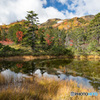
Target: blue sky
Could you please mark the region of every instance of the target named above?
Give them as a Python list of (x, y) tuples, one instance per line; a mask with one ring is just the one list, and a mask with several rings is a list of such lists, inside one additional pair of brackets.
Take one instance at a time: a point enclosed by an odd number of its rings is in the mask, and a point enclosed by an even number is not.
[(66, 19), (75, 17), (79, 17), (87, 15), (94, 15), (100, 12), (100, 0), (0, 0), (0, 25), (4, 24), (8, 24), (12, 22), (16, 22), (14, 21), (25, 19), (26, 14), (27, 16), (27, 11), (33, 10), (34, 11), (38, 14), (39, 19), (40, 23), (42, 23), (48, 20), (49, 19), (55, 18)]
[[(53, 7), (59, 10), (59, 11), (63, 11), (67, 10), (70, 11), (68, 12), (73, 12), (74, 14), (75, 10), (71, 10), (73, 11), (69, 10), (68, 9), (68, 7), (66, 3), (63, 4), (63, 3), (58, 0), (59, 1), (55, 0), (47, 0), (47, 4), (42, 7), (46, 8), (52, 6)], [(73, 3), (71, 2), (73, 1), (69, 0), (66, 2), (70, 5)], [(65, 0), (65, 1), (66, 1), (67, 0)]]
[(42, 6), (45, 8), (50, 7), (51, 6), (58, 9), (60, 11), (68, 9), (67, 5), (63, 4), (62, 5), (59, 1), (58, 3), (57, 0), (47, 0), (47, 4)]

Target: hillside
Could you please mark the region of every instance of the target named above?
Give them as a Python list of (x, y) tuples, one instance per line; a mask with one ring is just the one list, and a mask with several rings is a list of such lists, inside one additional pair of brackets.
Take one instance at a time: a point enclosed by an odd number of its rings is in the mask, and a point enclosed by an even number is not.
[[(68, 55), (77, 54), (75, 55), (80, 54), (78, 55), (85, 54), (98, 54), (96, 55), (100, 54), (100, 13), (96, 14), (98, 15), (91, 15), (80, 17), (81, 18), (75, 17), (71, 19), (60, 19), (56, 18), (47, 20), (46, 22), (39, 25), (32, 25), (31, 23), (27, 24), (25, 20), (18, 21), (10, 24), (8, 25), (1, 25), (0, 28), (0, 42), (4, 45), (8, 44), (9, 45), (9, 41), (11, 41), (13, 43), (15, 43), (15, 45), (19, 45), (19, 44), (23, 47), (24, 45), (25, 49), (28, 45), (29, 47), (30, 48), (35, 47), (36, 52), (39, 54), (46, 54), (57, 55), (70, 54)], [(34, 39), (33, 36), (33, 30), (35, 34), (36, 32)], [(35, 39), (35, 41), (32, 40)], [(32, 48), (31, 51), (33, 51)], [(28, 50), (27, 51), (28, 53)]]
[(8, 24), (10, 25), (3, 24), (5, 25), (0, 25), (0, 32), (3, 28), (4, 29), (8, 30), (11, 26), (13, 26), (17, 24), (22, 24), (20, 25), (24, 24), (25, 20), (20, 20), (22, 21), (18, 21)]
[[(78, 18), (79, 17), (75, 17), (71, 19), (62, 19), (64, 20), (56, 18), (52, 19), (48, 19), (47, 21), (43, 23), (38, 26), (39, 28), (44, 27), (44, 28), (48, 27), (52, 27), (55, 28), (68, 30), (69, 29), (73, 29), (81, 26), (85, 26), (89, 24), (89, 23), (94, 17), (94, 15), (87, 15), (89, 16), (85, 16)], [(15, 24), (19, 24), (23, 25), (25, 21), (26, 20), (22, 20), (20, 21), (14, 22), (8, 25), (4, 24), (5, 25), (0, 25), (0, 30), (3, 29), (7, 30), (12, 26), (17, 25)]]
[(73, 29), (77, 27), (84, 26), (88, 25), (90, 21), (94, 18), (94, 15), (87, 15), (89, 16), (85, 16), (78, 18), (79, 17), (75, 17), (71, 19), (63, 19), (65, 20), (54, 18), (56, 19), (50, 19), (46, 21), (46, 22), (41, 24), (39, 27), (39, 28), (44, 27), (54, 27), (55, 28), (68, 30), (69, 29)]

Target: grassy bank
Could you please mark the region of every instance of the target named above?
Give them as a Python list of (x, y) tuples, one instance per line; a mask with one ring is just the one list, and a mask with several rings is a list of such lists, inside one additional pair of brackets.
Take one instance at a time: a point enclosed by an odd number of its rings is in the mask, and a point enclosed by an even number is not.
[(68, 49), (65, 54), (62, 50), (63, 53), (60, 53), (62, 52), (58, 50), (57, 52), (57, 49), (54, 53), (54, 51), (47, 50), (46, 52), (45, 50), (43, 51), (39, 50), (41, 51), (33, 51), (31, 47), (29, 46), (25, 47), (27, 46), (23, 46), (20, 44), (16, 45), (18, 44), (14, 44), (7, 46), (9, 45), (3, 46), (5, 45), (0, 44), (0, 60), (8, 60), (12, 61), (15, 60), (24, 60), (28, 61), (26, 60), (42, 59), (58, 58), (72, 58), (81, 59), (85, 59), (89, 60), (93, 59), (96, 60), (94, 59), (98, 60), (100, 59), (100, 55), (95, 55), (97, 54), (93, 55), (94, 54), (90, 55), (86, 54), (82, 55), (83, 54), (77, 55), (76, 55), (70, 51)]
[[(100, 95), (96, 96), (75, 96), (71, 97), (70, 94), (70, 92), (90, 92), (88, 93), (93, 92), (97, 92), (91, 89), (88, 89), (81, 86), (79, 87), (81, 88), (77, 87), (77, 83), (73, 81), (66, 81), (68, 82), (64, 81), (56, 80), (52, 78), (46, 78), (42, 77), (42, 78), (35, 77), (27, 78), (23, 81), (22, 80), (22, 84), (19, 86), (14, 86), (14, 84), (11, 85), (10, 83), (8, 86), (9, 87), (5, 89), (4, 87), (5, 81), (4, 82), (4, 78), (1, 74), (0, 79), (0, 88), (2, 88), (0, 91), (0, 100), (99, 100), (100, 96)], [(3, 85), (3, 88), (2, 87)]]
[[(44, 56), (44, 55), (49, 55), (49, 56), (59, 56), (59, 55), (67, 55), (67, 56), (73, 56), (73, 54), (70, 51), (65, 51), (69, 53), (63, 54), (63, 52), (61, 52), (59, 53), (59, 52), (53, 52), (53, 51), (49, 51), (48, 49), (47, 51), (34, 51), (30, 47), (25, 47), (23, 46), (22, 48), (20, 45), (13, 45), (13, 46), (4, 46), (0, 49), (0, 57), (11, 57), (12, 56), (13, 57), (13, 56), (30, 56), (31, 55), (31, 56)], [(61, 54), (60, 54), (61, 53)]]

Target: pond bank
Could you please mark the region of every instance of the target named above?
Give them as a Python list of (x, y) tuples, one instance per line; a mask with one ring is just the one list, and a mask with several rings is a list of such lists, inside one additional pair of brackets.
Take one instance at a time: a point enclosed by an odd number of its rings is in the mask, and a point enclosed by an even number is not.
[(51, 56), (47, 55), (39, 56), (33, 56), (29, 55), (31, 56), (20, 56), (6, 57), (0, 57), (0, 61), (17, 61), (15, 60), (20, 61), (26, 61), (38, 59), (46, 59), (59, 58), (71, 58), (83, 60), (87, 59), (88, 60), (100, 60), (100, 56), (94, 55), (82, 56), (84, 55), (78, 56), (72, 56), (74, 57), (66, 56)]
[[(78, 87), (76, 82), (71, 80), (71, 81), (64, 80), (64, 81), (57, 80), (53, 78), (41, 77), (43, 78), (36, 77), (34, 76), (30, 78), (25, 78), (24, 82), (23, 80), (20, 86), (16, 86), (13, 84), (12, 83), (12, 87), (10, 83), (9, 82), (8, 88), (4, 89), (4, 86), (2, 90), (0, 90), (0, 100), (19, 100), (17, 99), (22, 100), (99, 100), (100, 96), (98, 91), (94, 91), (96, 90), (89, 88), (88, 90), (87, 88), (82, 86), (81, 84), (80, 87)], [(71, 96), (72, 95), (70, 95), (72, 91), (74, 91), (78, 93), (85, 92), (83, 93), (89, 93), (96, 92), (93, 94), (91, 94), (95, 96), (88, 96), (87, 98), (86, 94), (85, 94), (82, 96), (75, 96), (75, 94)], [(2, 84), (1, 87), (2, 89)]]

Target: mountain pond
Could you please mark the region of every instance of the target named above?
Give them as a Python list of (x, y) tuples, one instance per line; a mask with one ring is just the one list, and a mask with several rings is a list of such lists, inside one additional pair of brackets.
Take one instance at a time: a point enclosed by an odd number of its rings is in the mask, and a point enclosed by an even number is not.
[(38, 77), (44, 76), (49, 78), (52, 77), (56, 79), (65, 80), (72, 80), (77, 82), (79, 87), (80, 83), (81, 84), (85, 87), (90, 88), (94, 88), (92, 89), (99, 90), (100, 92), (100, 61), (90, 61), (84, 60), (68, 59), (50, 59), (48, 60), (44, 59), (46, 60), (41, 60), (25, 61), (4, 61), (0, 62), (0, 73), (5, 76), (4, 77), (8, 79), (9, 82), (9, 77), (12, 76), (14, 77), (14, 79), (18, 78), (20, 80), (21, 77), (28, 77), (34, 75), (38, 75)]

